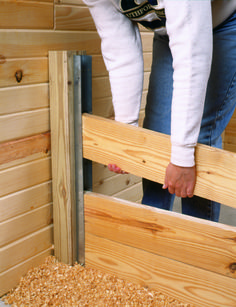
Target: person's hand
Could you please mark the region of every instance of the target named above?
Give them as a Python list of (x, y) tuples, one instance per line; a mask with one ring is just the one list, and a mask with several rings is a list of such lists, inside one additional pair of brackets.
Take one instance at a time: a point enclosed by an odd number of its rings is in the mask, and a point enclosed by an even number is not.
[(196, 171), (195, 166), (193, 167), (183, 167), (177, 166), (171, 163), (169, 163), (168, 168), (167, 166), (165, 177), (165, 181), (163, 187), (163, 189), (168, 189), (168, 191), (172, 194), (176, 194), (176, 196), (184, 198), (189, 197), (193, 197), (193, 194), (196, 181)]
[(128, 174), (128, 173), (124, 171), (119, 167), (115, 164), (108, 164), (108, 166), (107, 166), (109, 170), (118, 174)]

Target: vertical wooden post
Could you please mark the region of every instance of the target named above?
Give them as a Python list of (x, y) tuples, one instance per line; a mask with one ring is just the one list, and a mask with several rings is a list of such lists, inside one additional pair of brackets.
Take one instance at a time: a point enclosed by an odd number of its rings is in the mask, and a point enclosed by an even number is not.
[(50, 111), (51, 133), (52, 156), (53, 200), (54, 232), (54, 237), (55, 255), (58, 260), (68, 264), (73, 264), (76, 259), (76, 223), (75, 200), (75, 183), (74, 138), (73, 108), (73, 52), (61, 51), (53, 51), (49, 53), (49, 67), (50, 89)]

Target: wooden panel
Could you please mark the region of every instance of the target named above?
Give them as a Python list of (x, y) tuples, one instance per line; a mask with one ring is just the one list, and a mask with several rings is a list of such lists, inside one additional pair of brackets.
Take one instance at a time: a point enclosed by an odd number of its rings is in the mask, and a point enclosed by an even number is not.
[(13, 218), (1, 223), (0, 228), (1, 237), (0, 238), (0, 246), (3, 246), (21, 238), (31, 233), (49, 225), (52, 224), (52, 204), (48, 204), (22, 215)]
[(106, 179), (102, 179), (97, 182), (96, 181), (93, 185), (93, 191), (98, 193), (102, 193), (108, 195), (112, 195), (121, 191), (122, 190), (127, 188), (135, 184), (140, 181), (140, 178), (136, 176), (130, 174), (126, 174), (122, 176), (116, 175)]
[(45, 3), (37, 1), (26, 1), (20, 0), (22, 1), (6, 0), (0, 0), (0, 4), (1, 8), (0, 13), (0, 28), (3, 29), (53, 29), (53, 3)]
[(48, 83), (42, 84), (20, 86), (4, 88), (0, 89), (0, 115), (4, 115), (14, 113), (27, 111), (34, 110), (40, 108), (44, 108), (49, 107), (49, 87)]
[(0, 296), (4, 294), (17, 285), (20, 280), (21, 277), (26, 274), (28, 270), (44, 262), (46, 257), (52, 254), (52, 250), (51, 248), (27, 260), (0, 274)]
[(142, 39), (143, 52), (152, 52), (153, 39), (153, 35), (154, 35), (152, 31), (149, 31), (145, 33), (142, 33), (141, 37)]
[(146, 206), (130, 203), (107, 196), (97, 195), (93, 193), (87, 193), (85, 196), (86, 231), (95, 235), (103, 237), (107, 239), (116, 241), (123, 244), (134, 247), (159, 255), (183, 262), (209, 271), (236, 278), (236, 270), (231, 269), (236, 262), (236, 228), (219, 224), (209, 222), (175, 213)]
[[(36, 58), (38, 59), (33, 59), (7, 60), (5, 63), (1, 64), (0, 77), (0, 87), (4, 87), (11, 86), (19, 84), (21, 85), (48, 82), (48, 62), (47, 58)], [(20, 79), (20, 74), (22, 74), (22, 78), (20, 82), (17, 82), (16, 74)]]
[[(204, 270), (176, 261), (163, 257), (135, 248), (96, 236), (90, 234), (86, 231), (86, 266), (94, 268), (112, 274), (124, 279), (161, 292), (169, 296), (172, 296), (181, 301), (191, 303), (199, 307), (232, 307), (236, 306), (236, 299), (235, 294), (236, 284), (236, 280), (225, 276)], [(110, 231), (107, 228), (107, 233)]]
[(0, 116), (0, 142), (4, 142), (16, 139), (22, 138), (36, 134), (42, 133), (46, 132), (50, 130), (49, 115), (49, 108), (44, 108), (46, 109), (41, 109), (27, 112), (23, 112), (9, 115)]
[(0, 144), (0, 165), (3, 164), (32, 155), (39, 152), (47, 154), (50, 150), (51, 146), (50, 141), (50, 132), (42, 134), (36, 135), (18, 140)]
[(52, 202), (51, 181), (34, 186), (28, 188), (6, 196), (0, 198), (0, 222), (5, 221), (6, 220), (33, 210), (39, 207), (48, 203)]
[(39, 57), (48, 57), (48, 50), (86, 50), (87, 54), (93, 55), (100, 53), (100, 38), (96, 32), (89, 32), (67, 31), (22, 31), (24, 32), (2, 30), (0, 33), (0, 51), (1, 49), (0, 57), (4, 62), (4, 58), (16, 58)]
[(51, 158), (44, 158), (46, 159), (41, 159), (24, 164), (4, 170), (0, 172), (0, 196), (4, 196), (8, 194), (13, 193), (26, 188), (45, 182), (51, 179)]
[[(101, 164), (114, 163), (120, 166), (123, 170), (141, 177), (144, 176), (148, 179), (164, 183), (165, 170), (170, 160), (170, 137), (148, 130), (120, 123), (90, 115), (83, 114), (83, 132), (84, 138), (83, 147), (84, 157), (92, 160)], [(236, 192), (235, 188), (236, 176), (236, 154), (231, 153), (226, 151), (199, 144), (196, 149), (197, 181), (194, 193), (199, 196), (217, 201), (236, 208)]]
[(53, 241), (53, 225), (47, 227), (29, 235), (11, 244), (7, 245), (1, 249), (0, 258), (0, 272), (3, 272), (20, 263), (27, 260), (29, 258), (52, 247)]
[(55, 8), (55, 28), (58, 30), (68, 30), (95, 31), (96, 29), (93, 20), (87, 7), (81, 7), (56, 5)]
[(71, 4), (80, 6), (84, 6), (85, 5), (83, 1), (84, 0), (55, 0), (55, 3), (58, 4)]
[(143, 192), (142, 191), (142, 183), (140, 178), (140, 182), (121, 191), (115, 194), (113, 194), (113, 198), (114, 197), (130, 201), (135, 202), (136, 202), (140, 203), (142, 199)]
[(52, 163), (54, 215), (54, 235), (55, 255), (59, 260), (69, 264), (73, 264), (76, 258), (76, 239), (75, 211), (75, 175), (74, 171), (75, 167), (74, 154), (74, 133), (73, 110), (73, 84), (72, 80), (73, 62), (73, 53), (66, 52), (50, 52), (49, 55), (50, 68), (49, 72), (50, 78), (50, 96), (51, 114), (50, 118), (51, 126), (52, 158)]

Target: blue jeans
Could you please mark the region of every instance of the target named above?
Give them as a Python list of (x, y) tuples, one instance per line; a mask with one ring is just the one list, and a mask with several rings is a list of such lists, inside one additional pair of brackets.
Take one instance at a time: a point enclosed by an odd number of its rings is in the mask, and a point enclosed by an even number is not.
[[(222, 148), (222, 142), (221, 135), (226, 127), (234, 111), (236, 103), (236, 12), (224, 22), (213, 30), (213, 56), (211, 72), (208, 84), (204, 110), (198, 142), (204, 144), (219, 148)], [(144, 127), (145, 128), (163, 133), (170, 134), (171, 111), (171, 106), (173, 83), (173, 76), (172, 59), (167, 36), (162, 36), (154, 35), (152, 72), (151, 71), (147, 101), (145, 112)], [(192, 198), (182, 198), (182, 213), (189, 215), (214, 221), (218, 221), (220, 212), (220, 204), (200, 197), (195, 196)], [(142, 203), (148, 205), (168, 210), (172, 210), (175, 195), (169, 194), (168, 190), (163, 190), (161, 184), (143, 179), (143, 198)]]

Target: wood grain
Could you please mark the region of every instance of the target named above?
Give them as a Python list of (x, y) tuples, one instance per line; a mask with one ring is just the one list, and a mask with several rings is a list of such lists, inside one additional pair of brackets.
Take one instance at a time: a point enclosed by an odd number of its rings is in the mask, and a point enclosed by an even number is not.
[[(4, 63), (0, 65), (1, 68), (0, 73), (0, 87), (4, 87), (29, 84), (42, 83), (48, 82), (48, 58), (37, 58), (35, 59), (24, 59), (8, 60)], [(22, 79), (17, 81), (16, 74), (20, 72), (22, 75)]]
[(232, 264), (236, 262), (236, 228), (215, 223), (207, 222), (198, 219), (167, 211), (141, 205), (137, 205), (112, 197), (91, 193), (85, 193), (85, 210), (86, 232), (130, 246), (185, 263), (210, 271), (230, 277), (236, 278), (236, 272), (230, 269)]
[[(96, 236), (86, 232), (86, 266), (94, 268), (112, 274), (124, 279), (161, 292), (167, 295), (172, 296), (181, 301), (191, 303), (198, 307), (234, 307), (236, 303), (235, 291), (236, 287), (236, 280), (225, 276), (204, 270), (176, 261), (150, 253), (140, 249), (135, 248)], [(110, 231), (107, 228), (107, 233)]]
[(47, 154), (50, 150), (51, 149), (50, 134), (48, 131), (47, 133), (36, 135), (21, 139), (0, 144), (0, 165), (3, 164), (32, 155), (39, 152)]
[[(83, 132), (84, 138), (83, 147), (84, 157), (102, 164), (114, 163), (120, 166), (124, 170), (137, 176), (143, 176), (151, 180), (163, 183), (165, 171), (170, 159), (170, 137), (145, 129), (139, 128), (90, 115), (83, 114)], [(235, 188), (236, 176), (236, 155), (230, 152), (205, 146), (199, 144), (196, 149), (197, 182), (194, 193), (196, 195), (211, 199), (236, 208), (236, 192)]]
[(52, 224), (52, 204), (48, 204), (41, 207), (21, 215), (8, 220), (1, 223), (0, 228), (1, 235), (0, 240), (0, 245), (1, 247), (5, 245), (9, 244), (33, 232), (43, 228), (51, 224)]
[(51, 181), (45, 182), (38, 185), (33, 186), (5, 196), (0, 198), (0, 222), (5, 221), (14, 217), (25, 213), (33, 210), (41, 206), (52, 202)]
[(19, 139), (30, 136), (38, 134), (47, 132), (50, 130), (49, 113), (49, 108), (39, 109), (31, 111), (25, 112), (15, 113), (13, 114), (0, 116), (0, 142), (2, 143), (13, 140)]
[(12, 87), (0, 88), (0, 115), (8, 115), (14, 113), (21, 112), (30, 111), (43, 108), (49, 108), (49, 87), (48, 83), (43, 83), (39, 84), (29, 85)]
[(0, 28), (3, 29), (53, 29), (53, 11), (54, 9), (52, 1), (48, 2), (38, 1), (28, 1), (20, 0), (22, 1), (6, 0), (0, 0), (0, 4), (1, 8), (0, 13)]
[(50, 52), (49, 55), (50, 68), (49, 72), (50, 76), (50, 92), (51, 118), (50, 116), (51, 128), (52, 159), (53, 194), (54, 226), (54, 234), (55, 256), (61, 261), (72, 265), (76, 259), (76, 248), (75, 233), (76, 229), (75, 222), (75, 196), (74, 149), (73, 95), (73, 53), (63, 51), (61, 52)]
[(33, 161), (7, 169), (0, 171), (0, 197), (7, 195), (44, 182), (51, 180), (51, 157), (46, 158)]
[(14, 242), (2, 248), (0, 255), (0, 272), (5, 271), (18, 264), (50, 248), (52, 248), (53, 242), (53, 227), (54, 226), (50, 225), (21, 239)]

